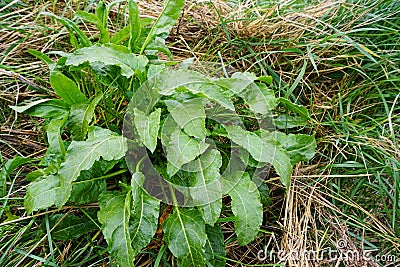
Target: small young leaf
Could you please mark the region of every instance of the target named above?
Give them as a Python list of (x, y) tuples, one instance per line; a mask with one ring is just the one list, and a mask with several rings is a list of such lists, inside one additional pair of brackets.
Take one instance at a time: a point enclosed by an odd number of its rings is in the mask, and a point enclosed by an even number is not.
[(22, 113), (40, 104), (50, 101), (50, 99), (41, 99), (34, 101), (25, 103), (25, 105), (23, 106), (12, 106), (10, 105), (9, 107), (14, 110), (20, 113)]
[(107, 8), (104, 1), (99, 1), (99, 2), (96, 7), (95, 11), (95, 15), (99, 18), (102, 23), (102, 24), (106, 29), (107, 27), (107, 19), (108, 15)]
[(56, 71), (52, 71), (50, 75), (50, 83), (52, 87), (58, 96), (60, 96), (66, 103), (70, 105), (83, 103), (87, 103), (87, 100), (83, 93), (81, 92), (75, 82), (60, 72)]
[[(54, 240), (72, 240), (77, 238), (83, 235), (98, 229), (98, 227), (95, 222), (91, 220), (85, 216), (80, 217), (72, 214), (54, 214), (49, 217), (49, 225), (52, 230), (51, 235)], [(42, 229), (45, 229), (44, 222), (42, 225)]]
[(239, 245), (245, 245), (254, 240), (259, 231), (263, 217), (263, 208), (260, 199), (260, 195), (255, 184), (251, 180), (248, 174), (245, 172), (241, 179), (234, 186), (230, 180), (222, 179), (222, 183), (225, 183), (224, 187), (232, 188), (232, 190), (228, 193), (232, 201), (231, 207), (233, 212), (236, 217), (235, 226), (235, 230)]
[(111, 37), (110, 42), (111, 43), (118, 45), (125, 40), (129, 38), (130, 34), (130, 26), (128, 25), (117, 32)]
[(63, 141), (61, 137), (61, 130), (65, 122), (66, 118), (66, 117), (60, 120), (52, 120), (46, 127), (47, 143), (48, 141), (49, 146), (46, 154), (52, 154), (56, 155), (60, 157), (60, 159), (63, 159), (65, 155), (65, 149)]
[(110, 35), (106, 28), (104, 26), (102, 21), (99, 17), (94, 14), (89, 13), (84, 11), (80, 11), (80, 10), (76, 12), (76, 16), (87, 22), (89, 22), (93, 24), (99, 29), (100, 33), (100, 40), (98, 40), (102, 43), (108, 43), (110, 39)]
[(72, 139), (77, 141), (81, 141), (85, 139), (88, 129), (89, 125), (93, 118), (94, 114), (95, 108), (103, 96), (104, 95), (100, 94), (92, 100), (89, 104), (85, 104), (81, 103), (72, 105), (70, 110), (69, 117), (69, 122), (70, 130), (72, 134)]
[(236, 73), (232, 75), (232, 78), (222, 78), (217, 80), (216, 83), (221, 86), (228, 89), (231, 93), (236, 95), (240, 97), (248, 104), (250, 109), (255, 113), (264, 114), (262, 115), (268, 114), (276, 107), (277, 101), (272, 90), (266, 88), (265, 84), (255, 84), (254, 82), (257, 78), (254, 74), (246, 73)]
[(4, 164), (1, 169), (0, 176), (0, 197), (4, 197), (7, 193), (6, 184), (7, 179), (14, 170), (20, 166), (29, 162), (33, 161), (33, 159), (18, 157), (20, 156), (17, 156), (13, 158), (8, 160)]
[(197, 210), (193, 209), (175, 207), (173, 214), (167, 219), (163, 225), (164, 237), (166, 243), (171, 251), (178, 260), (178, 266), (205, 266), (205, 245), (207, 238), (205, 231), (205, 224), (200, 214)]
[(307, 120), (310, 116), (308, 111), (304, 106), (293, 103), (287, 99), (285, 98), (279, 98), (279, 102), (289, 111), (291, 111), (297, 114), (302, 118)]
[(23, 112), (29, 115), (44, 118), (57, 119), (61, 119), (67, 115), (69, 110), (69, 107), (64, 101), (56, 99), (48, 100), (50, 99), (42, 99), (37, 101), (29, 102), (24, 106), (11, 106), (9, 107), (18, 112)]
[(135, 108), (134, 113), (134, 123), (137, 131), (143, 144), (153, 153), (155, 149), (157, 144), (157, 140), (160, 124), (161, 109), (157, 109), (148, 115), (141, 111)]
[(164, 2), (164, 8), (162, 12), (158, 17), (147, 36), (144, 42), (140, 51), (140, 54), (142, 54), (150, 43), (154, 41), (156, 37), (166, 38), (169, 34), (170, 31), (179, 17), (182, 11), (184, 4), (184, 0), (168, 0)]
[(220, 225), (218, 224), (212, 226), (206, 225), (205, 228), (207, 236), (207, 242), (206, 240), (205, 250), (207, 261), (208, 262), (207, 266), (214, 267), (226, 267), (226, 251), (224, 243), (224, 236)]
[(175, 100), (166, 100), (164, 101), (166, 104), (170, 113), (170, 114), (180, 127), (180, 128), (184, 130), (186, 134), (200, 139), (200, 140), (204, 139), (206, 135), (205, 122), (206, 117), (202, 98), (194, 98), (181, 103)]
[(141, 36), (141, 29), (142, 29), (138, 6), (136, 2), (136, 1), (131, 0), (128, 2), (129, 8), (129, 23), (130, 31), (129, 48), (130, 48), (132, 52), (138, 52), (139, 49), (138, 44), (139, 37)]
[[(277, 132), (269, 133), (267, 132), (268, 135), (274, 136), (276, 140), (280, 142), (281, 146), (289, 153), (291, 160), (292, 166), (301, 161), (307, 161), (311, 159), (315, 155), (316, 145), (315, 137), (313, 135), (297, 134), (291, 134), (287, 135), (281, 132), (275, 131)], [(264, 130), (261, 134), (265, 134)]]
[(106, 65), (106, 66), (113, 65), (117, 66), (121, 68), (121, 75), (129, 78), (136, 73), (135, 72), (139, 70), (144, 72), (148, 61), (146, 57), (141, 55), (137, 56), (128, 49), (126, 47), (113, 44), (108, 44), (98, 45), (98, 44), (90, 47), (86, 47), (78, 50), (68, 56), (66, 61), (66, 65), (78, 66), (82, 64), (87, 62), (93, 66), (99, 63)]
[[(41, 12), (42, 15), (46, 15), (52, 17), (56, 19), (67, 28), (70, 34), (71, 40), (76, 40), (75, 35), (77, 36), (82, 46), (87, 47), (91, 45), (91, 43), (89, 39), (82, 30), (80, 30), (78, 26), (72, 21), (66, 18), (61, 17), (49, 12)], [(79, 48), (77, 43), (72, 44), (74, 45), (78, 48)]]
[(56, 63), (51, 60), (47, 55), (39, 51), (30, 49), (26, 51), (27, 52), (39, 59), (47, 65), (51, 71), (53, 70), (56, 65)]

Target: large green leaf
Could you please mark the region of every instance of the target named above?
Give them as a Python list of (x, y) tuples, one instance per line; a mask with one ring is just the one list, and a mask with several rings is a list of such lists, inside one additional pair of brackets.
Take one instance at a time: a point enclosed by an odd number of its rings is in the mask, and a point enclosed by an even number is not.
[(160, 204), (160, 202), (152, 197), (148, 195), (148, 193), (143, 190), (141, 186), (142, 186), (145, 178), (142, 173), (134, 173), (132, 177), (131, 188), (132, 186), (132, 211), (130, 221), (130, 232), (132, 245), (135, 255), (144, 247), (150, 242), (157, 229)]
[[(49, 217), (49, 225), (52, 230), (51, 235), (52, 239), (59, 240), (72, 240), (77, 238), (82, 235), (98, 229), (95, 221), (90, 219), (85, 216), (80, 217), (72, 214), (54, 214)], [(46, 229), (43, 222), (42, 229)]]
[(184, 130), (186, 134), (200, 139), (204, 139), (206, 135), (205, 122), (206, 117), (202, 98), (194, 98), (181, 103), (175, 100), (166, 100), (164, 101), (166, 104), (170, 113), (170, 114), (180, 127), (180, 128)]
[(103, 224), (103, 233), (109, 246), (111, 253), (120, 266), (134, 266), (134, 258), (151, 240), (157, 228), (159, 209), (159, 202), (147, 194), (140, 186), (143, 183), (144, 177), (141, 173), (135, 173), (132, 178), (131, 190), (126, 193), (114, 192), (105, 192), (101, 195), (99, 200), (100, 210), (98, 214), (99, 221)]
[(175, 93), (176, 89), (180, 88), (184, 88), (188, 90), (194, 94), (198, 94), (206, 97), (218, 103), (222, 106), (230, 110), (234, 111), (235, 109), (230, 99), (226, 97), (222, 91), (221, 87), (215, 84), (199, 73), (193, 71), (183, 70), (166, 70), (161, 72), (158, 76), (154, 77), (155, 82), (154, 87), (155, 85), (161, 95), (171, 95)]
[(123, 46), (112, 44), (108, 44), (98, 45), (99, 44), (88, 47), (82, 48), (67, 56), (66, 65), (78, 66), (82, 64), (87, 62), (92, 65), (100, 63), (106, 66), (112, 65), (117, 66), (121, 68), (121, 75), (122, 75), (128, 78), (134, 75), (136, 71), (145, 71), (145, 68), (149, 60), (144, 56), (140, 55), (138, 56), (134, 54), (127, 48)]
[(79, 176), (82, 170), (89, 170), (93, 165), (97, 161), (101, 158), (108, 161), (119, 159), (123, 157), (127, 149), (126, 139), (106, 129), (93, 127), (89, 129), (88, 139), (85, 141), (72, 141), (66, 152), (65, 160), (61, 165), (61, 167), (56, 175), (49, 175), (44, 177), (40, 180), (32, 182), (27, 188), (27, 193), (25, 199), (25, 207), (29, 213), (36, 210), (47, 208), (55, 204), (60, 208), (67, 202), (71, 194), (73, 183)]
[(55, 204), (58, 195), (60, 191), (60, 181), (58, 176), (54, 175), (48, 175), (41, 179), (33, 182), (29, 184), (26, 190), (26, 193), (24, 201), (24, 205), (27, 212), (29, 214), (40, 209), (44, 209), (49, 207)]
[(168, 0), (164, 2), (164, 8), (161, 14), (160, 14), (150, 30), (142, 46), (140, 53), (141, 55), (145, 51), (146, 47), (158, 37), (166, 38), (169, 34), (170, 31), (179, 17), (182, 11), (184, 4), (184, 0)]
[(209, 145), (203, 140), (192, 138), (185, 133), (181, 130), (178, 129), (172, 133), (170, 143), (166, 147), (168, 163), (167, 171), (170, 176), (173, 176), (183, 165), (192, 161), (206, 150)]
[(90, 169), (95, 162), (102, 158), (109, 161), (122, 158), (127, 150), (127, 146), (126, 139), (106, 129), (92, 127), (89, 131), (87, 141), (73, 141), (68, 148), (65, 162), (61, 164), (61, 168), (58, 173), (60, 181), (61, 191), (57, 198), (56, 205), (60, 208), (68, 201), (72, 188), (72, 184), (78, 177), (81, 171)]
[(138, 109), (134, 109), (134, 123), (142, 143), (153, 153), (156, 147), (158, 135), (160, 124), (161, 109), (157, 109), (148, 115)]
[(260, 195), (254, 182), (253, 183), (247, 173), (243, 173), (242, 177), (234, 186), (231, 181), (226, 179), (222, 179), (223, 187), (232, 188), (228, 193), (231, 198), (232, 203), (231, 206), (232, 211), (236, 217), (235, 224), (235, 230), (239, 245), (245, 245), (254, 240), (259, 231), (263, 217), (263, 207), (260, 199)]
[(271, 140), (270, 138), (262, 138), (254, 133), (245, 130), (238, 126), (226, 126), (225, 128), (227, 131), (230, 139), (235, 143), (241, 146), (248, 151), (255, 160), (259, 162), (265, 162), (270, 163), (274, 166), (275, 170), (278, 174), (282, 183), (285, 187), (288, 187), (290, 183), (290, 179), (292, 171), (292, 167), (288, 153), (280, 146), (278, 144), (275, 140)]
[(178, 260), (178, 266), (205, 266), (205, 245), (207, 238), (205, 231), (205, 224), (200, 214), (197, 210), (193, 209), (175, 207), (173, 214), (169, 216), (169, 217), (163, 225), (164, 235), (164, 239), (170, 250)]
[(226, 267), (226, 251), (224, 241), (224, 236), (220, 225), (218, 224), (212, 226), (206, 225), (205, 230), (206, 228), (207, 239), (205, 249), (207, 261), (207, 266), (212, 267)]
[(127, 193), (119, 192), (104, 192), (100, 195), (99, 200), (100, 211), (98, 213), (98, 219), (103, 226), (102, 231), (105, 238), (109, 246), (110, 253), (120, 266), (133, 267), (134, 265), (134, 251), (132, 247), (129, 229), (129, 223), (131, 212), (131, 190)]
[(60, 72), (56, 71), (52, 71), (50, 75), (50, 83), (52, 87), (58, 96), (60, 96), (66, 103), (70, 105), (77, 104), (86, 103), (88, 102), (85, 96), (79, 89), (75, 82)]
[(220, 168), (222, 165), (222, 158), (219, 151), (215, 149), (209, 149), (196, 160), (184, 166), (185, 171), (193, 173), (196, 182), (193, 187), (190, 188), (190, 192), (194, 205), (198, 206), (198, 208), (203, 217), (204, 221), (208, 224), (213, 225), (218, 218), (219, 218), (222, 206), (222, 191), (220, 181)]

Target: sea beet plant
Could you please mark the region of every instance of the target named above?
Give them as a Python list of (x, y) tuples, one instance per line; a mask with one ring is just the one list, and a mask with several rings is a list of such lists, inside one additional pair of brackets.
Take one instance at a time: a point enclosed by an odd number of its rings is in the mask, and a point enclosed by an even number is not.
[[(289, 186), (293, 165), (301, 161), (308, 160), (314, 155), (315, 141), (313, 136), (301, 134), (287, 134), (278, 130), (304, 126), (309, 117), (307, 109), (284, 98), (275, 97), (274, 92), (269, 86), (272, 80), (269, 76), (258, 77), (252, 73), (235, 73), (231, 77), (213, 78), (183, 68), (171, 68), (157, 58), (157, 51), (172, 56), (164, 41), (182, 11), (184, 1), (165, 1), (164, 10), (155, 21), (140, 18), (137, 3), (128, 0), (129, 23), (111, 37), (107, 29), (109, 10), (117, 1), (110, 4), (99, 3), (94, 14), (80, 11), (76, 15), (84, 21), (96, 25), (100, 35), (90, 38), (71, 20), (48, 13), (43, 13), (58, 20), (69, 30), (71, 43), (77, 48), (73, 53), (55, 52), (59, 57), (55, 63), (48, 56), (37, 51), (29, 51), (49, 66), (51, 86), (57, 97), (35, 99), (20, 106), (13, 106), (13, 110), (44, 118), (48, 148), (37, 169), (26, 176), (30, 183), (26, 190), (25, 209), (29, 213), (55, 206), (60, 209), (65, 205), (80, 205), (93, 202), (99, 202), (98, 221), (85, 221), (74, 215), (67, 215), (57, 229), (68, 227), (69, 231), (58, 231), (54, 238), (69, 239), (93, 230), (100, 223), (112, 257), (119, 266), (134, 266), (134, 258), (152, 240), (159, 225), (159, 217), (166, 205), (174, 206), (168, 217), (161, 225), (167, 247), (175, 257), (179, 266), (225, 266), (225, 247), (219, 219), (222, 211), (222, 197), (230, 196), (237, 242), (244, 246), (256, 238), (263, 220), (263, 208), (268, 206), (268, 189), (264, 181), (271, 168), (279, 177), (284, 189)], [(28, 161), (18, 158), (2, 173), (0, 182), (1, 194), (5, 194), (7, 172)], [(51, 218), (56, 222), (57, 213)]]

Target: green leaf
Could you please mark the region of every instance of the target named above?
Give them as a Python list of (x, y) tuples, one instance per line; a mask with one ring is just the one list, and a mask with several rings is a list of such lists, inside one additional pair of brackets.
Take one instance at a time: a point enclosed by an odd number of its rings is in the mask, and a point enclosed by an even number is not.
[(117, 32), (111, 37), (110, 42), (111, 43), (118, 45), (125, 40), (129, 38), (130, 34), (130, 26), (128, 25)]
[(204, 96), (218, 103), (222, 106), (230, 110), (234, 111), (235, 109), (230, 99), (226, 97), (223, 93), (221, 88), (217, 85), (212, 82), (202, 75), (198, 73), (193, 71), (183, 70), (165, 70), (155, 77), (155, 85), (158, 89), (161, 95), (171, 95), (175, 93), (176, 89), (181, 88), (185, 88), (194, 94)]
[(305, 119), (299, 116), (293, 117), (289, 115), (285, 114), (281, 114), (274, 118), (274, 122), (275, 126), (279, 129), (289, 129), (304, 126), (307, 124), (307, 119)]
[(72, 105), (70, 110), (69, 117), (69, 122), (70, 130), (72, 135), (72, 139), (80, 141), (85, 139), (88, 129), (89, 125), (93, 118), (94, 114), (95, 108), (103, 96), (102, 93), (96, 97), (88, 104), (84, 103)]
[(220, 225), (217, 224), (213, 226), (206, 225), (205, 228), (207, 236), (207, 242), (206, 240), (205, 250), (207, 261), (207, 266), (212, 267), (226, 267), (226, 251), (224, 243), (224, 236)]
[(22, 113), (28, 110), (33, 107), (43, 103), (46, 102), (50, 101), (50, 99), (39, 99), (39, 100), (23, 103), (26, 105), (22, 106), (14, 106), (10, 105), (9, 107), (14, 110), (20, 113)]
[(99, 29), (100, 33), (100, 40), (98, 40), (102, 43), (106, 43), (109, 42), (110, 38), (110, 35), (106, 28), (104, 26), (102, 21), (99, 17), (94, 14), (93, 14), (83, 11), (80, 10), (75, 13), (77, 17), (78, 17), (87, 22), (89, 22), (93, 24)]
[[(52, 239), (57, 240), (72, 240), (98, 229), (98, 227), (95, 222), (96, 221), (91, 220), (85, 216), (80, 217), (72, 214), (54, 214), (49, 217), (49, 225), (52, 230), (51, 235)], [(45, 232), (45, 225), (46, 224), (42, 223), (42, 228)]]
[(132, 178), (132, 183), (131, 188), (128, 193), (112, 192), (106, 192), (102, 193), (99, 200), (100, 210), (98, 214), (99, 221), (103, 224), (103, 233), (109, 246), (111, 254), (120, 266), (134, 266), (134, 258), (151, 240), (157, 228), (159, 211), (159, 202), (147, 194), (140, 186), (143, 183), (144, 177), (141, 173), (135, 173)]
[(238, 126), (226, 126), (225, 128), (229, 134), (229, 138), (235, 143), (241, 146), (249, 152), (250, 154), (256, 161), (270, 163), (274, 166), (275, 170), (280, 177), (282, 184), (287, 188), (290, 183), (290, 179), (292, 171), (292, 167), (288, 153), (273, 140), (269, 138), (262, 138), (258, 136), (254, 133), (247, 131)]
[(83, 204), (91, 202), (97, 202), (99, 196), (102, 192), (106, 191), (106, 178), (110, 178), (105, 174), (112, 169), (118, 162), (117, 160), (111, 161), (99, 160), (94, 163), (90, 170), (85, 170), (81, 171), (80, 175), (76, 181), (72, 183), (72, 188), (71, 195), (69, 201)]
[(69, 105), (84, 103), (87, 103), (87, 100), (85, 96), (79, 89), (75, 82), (60, 72), (56, 71), (52, 71), (50, 75), (50, 83), (56, 94), (59, 96)]
[(134, 252), (131, 241), (129, 230), (129, 222), (132, 210), (131, 209), (131, 191), (127, 193), (115, 192), (104, 192), (100, 195), (99, 200), (100, 211), (98, 213), (98, 219), (103, 226), (102, 231), (107, 242), (112, 256), (120, 266), (134, 267)]
[(277, 101), (272, 90), (266, 88), (265, 84), (257, 84), (253, 82), (258, 78), (254, 74), (250, 73), (236, 73), (232, 75), (232, 78), (222, 78), (217, 80), (216, 83), (221, 86), (228, 89), (232, 93), (240, 97), (247, 103), (249, 107), (253, 112), (265, 115), (270, 113), (272, 109), (276, 108)]
[(61, 137), (61, 130), (66, 120), (66, 117), (60, 120), (52, 120), (46, 127), (46, 131), (47, 141), (49, 145), (46, 154), (53, 154), (58, 156), (62, 159), (64, 158), (65, 154), (65, 149), (63, 141)]
[(167, 169), (168, 175), (172, 176), (185, 164), (193, 160), (205, 151), (209, 145), (204, 140), (200, 140), (192, 138), (182, 131), (178, 129), (171, 134), (171, 141), (166, 147), (168, 163)]
[(144, 42), (140, 51), (140, 54), (142, 54), (150, 43), (154, 41), (156, 37), (166, 38), (179, 17), (182, 11), (184, 4), (184, 0), (168, 0), (164, 2), (164, 7), (162, 13), (160, 14), (150, 30)]
[(304, 106), (293, 103), (287, 99), (285, 98), (279, 98), (279, 102), (289, 111), (291, 111), (297, 114), (302, 118), (307, 120), (308, 119), (310, 118), (308, 110), (307, 110)]
[(127, 149), (126, 139), (106, 129), (96, 128), (94, 127), (89, 129), (88, 139), (85, 141), (73, 141), (69, 146), (66, 153), (65, 160), (61, 165), (61, 167), (56, 175), (49, 175), (40, 180), (32, 182), (27, 188), (27, 193), (25, 199), (25, 207), (29, 213), (36, 210), (47, 208), (55, 204), (60, 208), (67, 202), (71, 194), (73, 183), (79, 176), (82, 170), (87, 170), (91, 168), (95, 162), (102, 158), (109, 161), (119, 159), (123, 157)]
[(137, 109), (134, 109), (134, 123), (137, 131), (143, 144), (153, 153), (155, 149), (157, 144), (157, 140), (160, 124), (161, 109), (157, 109), (148, 115), (145, 113)]
[(29, 162), (33, 161), (33, 159), (25, 158), (17, 156), (13, 158), (6, 161), (2, 167), (0, 174), (0, 197), (4, 197), (7, 193), (6, 182), (10, 175), (14, 170), (20, 166)]
[(99, 18), (102, 23), (102, 24), (106, 29), (107, 25), (107, 19), (108, 15), (107, 8), (104, 2), (100, 0), (96, 7), (95, 11), (95, 15)]
[[(66, 18), (61, 17), (49, 12), (41, 12), (41, 15), (46, 15), (52, 17), (56, 19), (67, 28), (70, 34), (70, 39), (71, 37), (72, 42), (75, 42), (72, 40), (76, 40), (76, 36), (77, 36), (82, 46), (87, 47), (91, 45), (91, 43), (89, 39), (82, 30), (80, 30), (78, 26), (72, 21)], [(79, 48), (77, 43), (71, 43), (76, 46), (75, 47)]]
[(222, 158), (220, 152), (215, 149), (209, 149), (196, 160), (191, 162), (184, 166), (185, 171), (193, 173), (196, 181), (193, 187), (190, 187), (190, 192), (194, 205), (198, 206), (198, 208), (204, 220), (208, 224), (213, 225), (216, 221), (219, 218), (222, 206), (222, 190), (220, 182), (220, 168), (222, 165)]
[(101, 157), (105, 160), (111, 161), (122, 158), (127, 150), (127, 146), (126, 139), (106, 129), (92, 127), (89, 131), (88, 137), (86, 141), (73, 141), (68, 148), (66, 155), (66, 160), (61, 164), (61, 168), (58, 173), (61, 188), (60, 193), (57, 197), (56, 205), (60, 208), (68, 201), (72, 190), (72, 184), (79, 176), (81, 171), (90, 169), (96, 161), (98, 161)]
[(316, 144), (315, 138), (313, 135), (297, 134), (291, 134), (287, 135), (281, 132), (276, 132), (270, 133), (266, 133), (274, 136), (276, 140), (280, 142), (281, 146), (288, 152), (291, 160), (292, 166), (301, 161), (308, 161), (315, 156)]
[(130, 32), (129, 47), (133, 52), (137, 52), (140, 48), (139, 46), (138, 48), (138, 41), (141, 35), (141, 30), (142, 28), (140, 19), (138, 6), (136, 2), (132, 0), (128, 1), (129, 9), (129, 22)]
[(40, 100), (31, 102), (27, 102), (25, 106), (11, 106), (9, 107), (18, 112), (23, 112), (29, 115), (34, 116), (45, 118), (58, 119), (62, 119), (69, 111), (69, 107), (64, 101), (56, 99), (48, 100), (50, 99), (42, 99)]
[(60, 191), (60, 182), (59, 177), (53, 175), (49, 175), (41, 179), (36, 181), (29, 184), (26, 190), (26, 194), (24, 200), (24, 205), (27, 212), (29, 214), (40, 209), (44, 209), (50, 207), (55, 204), (58, 194)]
[(248, 174), (244, 172), (242, 177), (234, 186), (230, 180), (222, 179), (222, 183), (225, 184), (224, 187), (233, 188), (228, 194), (231, 198), (232, 201), (231, 206), (232, 211), (236, 217), (235, 224), (235, 231), (239, 245), (245, 245), (254, 240), (259, 231), (263, 218), (263, 208), (260, 199), (260, 195), (254, 182), (252, 182)]
[(194, 98), (181, 103), (175, 100), (166, 100), (164, 101), (166, 104), (170, 113), (170, 114), (180, 127), (180, 128), (184, 130), (187, 135), (202, 139), (206, 138), (205, 119), (206, 117), (202, 98)]
[(178, 266), (205, 266), (205, 245), (207, 238), (205, 231), (205, 224), (200, 214), (197, 210), (193, 209), (175, 207), (173, 214), (167, 219), (163, 225), (165, 243), (176, 258), (177, 256)]
[(53, 70), (56, 65), (56, 63), (51, 60), (47, 55), (39, 51), (31, 49), (30, 48), (27, 52), (39, 59), (48, 66), (51, 71)]
[(117, 66), (121, 68), (121, 75), (122, 75), (128, 78), (132, 76), (138, 71), (144, 72), (148, 61), (146, 57), (142, 55), (138, 56), (134, 54), (126, 47), (113, 44), (105, 44), (101, 45), (97, 44), (90, 47), (86, 47), (78, 50), (68, 56), (66, 61), (66, 65), (78, 66), (87, 62), (93, 67), (96, 64), (100, 63), (108, 66), (112, 65)]
[(149, 195), (142, 188), (143, 183), (145, 178), (142, 173), (134, 173), (132, 177), (131, 188), (132, 186), (132, 207), (133, 205), (130, 221), (130, 230), (131, 240), (133, 248), (135, 255), (139, 253), (152, 239), (157, 229), (160, 205), (160, 202)]

